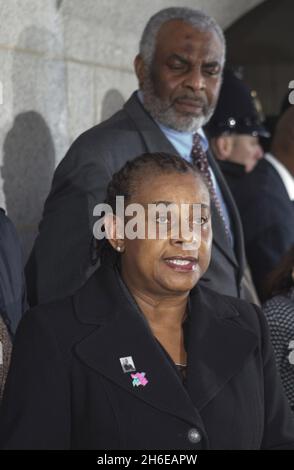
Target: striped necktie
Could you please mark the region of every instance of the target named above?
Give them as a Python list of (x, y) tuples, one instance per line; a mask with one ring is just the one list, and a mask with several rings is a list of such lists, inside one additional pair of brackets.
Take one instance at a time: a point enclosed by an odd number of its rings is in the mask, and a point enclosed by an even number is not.
[(212, 178), (206, 153), (203, 149), (201, 142), (200, 135), (196, 132), (193, 137), (193, 144), (192, 148), (191, 155), (192, 162), (204, 177), (207, 183), (212, 201), (216, 207), (219, 214), (223, 222), (226, 234), (230, 239), (230, 232), (225, 218), (223, 212), (221, 204), (214, 187)]

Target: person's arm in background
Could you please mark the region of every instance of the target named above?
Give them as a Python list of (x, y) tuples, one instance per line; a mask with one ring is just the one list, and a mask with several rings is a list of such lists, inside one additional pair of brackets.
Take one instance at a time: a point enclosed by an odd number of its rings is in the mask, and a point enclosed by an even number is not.
[(247, 201), (247, 209), (242, 210), (242, 219), (246, 244), (246, 253), (252, 276), (259, 296), (262, 301), (264, 300), (264, 288), (266, 279), (272, 270), (276, 268), (282, 258), (292, 246), (293, 242), (293, 233), (294, 215), (292, 205), (285, 205), (284, 200), (276, 194), (272, 192), (272, 188), (261, 188), (258, 193), (252, 193), (253, 197)]
[(10, 219), (6, 216), (4, 210), (0, 209), (0, 400), (1, 400), (7, 375), (9, 369), (12, 345), (13, 340), (19, 321), (27, 308), (25, 283), (22, 262), (22, 250), (16, 230)]
[(294, 417), (292, 413), (283, 388), (276, 364), (273, 348), (270, 339), (270, 335), (266, 319), (263, 313), (255, 306), (260, 324), (261, 334), (261, 347), (264, 372), (264, 435), (261, 449), (267, 450), (294, 449)]
[(54, 449), (61, 449), (68, 450), (70, 446), (70, 413), (69, 380), (65, 366), (65, 362), (58, 345), (54, 332), (50, 327), (45, 314), (39, 309), (27, 313), (22, 320), (16, 334), (12, 355), (11, 364), (6, 383), (2, 404), (0, 408), (0, 449), (31, 449), (35, 450)]
[(292, 308), (290, 303), (281, 304), (280, 297), (276, 300), (275, 298), (264, 304), (263, 309), (266, 316), (270, 332), (272, 345), (273, 345), (277, 367), (287, 396), (291, 407), (294, 409), (294, 366), (290, 362), (289, 356), (290, 352), (289, 346), (291, 341), (294, 340), (294, 304)]
[(0, 312), (4, 322), (12, 338), (15, 334), (20, 319), (27, 309), (25, 284), (23, 268), (22, 251), (18, 235), (14, 226), (10, 220), (5, 214), (4, 210), (0, 208)]
[(11, 356), (12, 345), (10, 336), (2, 317), (0, 315), (0, 405), (2, 399), (5, 383), (9, 368)]

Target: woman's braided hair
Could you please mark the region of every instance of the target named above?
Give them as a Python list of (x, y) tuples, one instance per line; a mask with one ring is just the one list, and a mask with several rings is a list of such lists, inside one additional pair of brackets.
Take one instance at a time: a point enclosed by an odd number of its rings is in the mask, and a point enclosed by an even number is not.
[(184, 159), (178, 156), (161, 152), (162, 153), (146, 153), (139, 156), (132, 160), (126, 162), (126, 164), (117, 172), (113, 174), (112, 180), (108, 184), (105, 203), (109, 204), (112, 208), (114, 214), (115, 213), (116, 199), (117, 196), (124, 196), (126, 203), (133, 196), (140, 180), (144, 180), (144, 176), (156, 175), (162, 173), (178, 173), (182, 174), (189, 173), (193, 173), (199, 177), (203, 182), (206, 185), (205, 181), (197, 169), (190, 163)]

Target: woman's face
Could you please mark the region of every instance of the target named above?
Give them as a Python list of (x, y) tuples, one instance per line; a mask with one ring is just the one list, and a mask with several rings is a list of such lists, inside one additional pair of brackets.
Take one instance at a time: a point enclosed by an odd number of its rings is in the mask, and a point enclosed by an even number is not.
[[(183, 174), (172, 173), (155, 176), (146, 176), (138, 182), (136, 191), (129, 203), (136, 203), (145, 207), (145, 239), (132, 239), (125, 238), (123, 242), (123, 252), (121, 256), (122, 266), (122, 276), (129, 287), (153, 297), (160, 297), (188, 293), (198, 281), (207, 269), (210, 261), (212, 236), (210, 213), (210, 201), (208, 191), (200, 178), (191, 173)], [(153, 239), (148, 238), (148, 223), (150, 229), (150, 220), (147, 215), (147, 204), (172, 204), (179, 210), (180, 218), (188, 222), (189, 233), (184, 233), (180, 225), (179, 234), (175, 236), (174, 223), (170, 216), (160, 212), (155, 216), (157, 237)], [(163, 239), (159, 239), (158, 234), (160, 227), (165, 226), (167, 236)], [(180, 210), (182, 204), (188, 204), (190, 209), (183, 215)], [(192, 206), (197, 204), (198, 210), (195, 218), (193, 216)]]

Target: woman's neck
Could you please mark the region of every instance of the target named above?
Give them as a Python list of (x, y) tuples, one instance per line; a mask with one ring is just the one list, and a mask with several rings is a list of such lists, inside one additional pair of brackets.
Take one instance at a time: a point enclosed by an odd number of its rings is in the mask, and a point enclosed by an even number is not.
[(151, 326), (157, 326), (158, 328), (175, 329), (181, 327), (186, 315), (188, 297), (187, 293), (176, 296), (168, 296), (168, 295), (159, 297), (143, 291), (138, 288), (127, 283), (128, 288)]
[(185, 365), (187, 360), (187, 356), (184, 344), (184, 336), (182, 326), (186, 316), (188, 297), (188, 293), (170, 296), (167, 295), (157, 296), (142, 290), (134, 285), (125, 278), (124, 281), (146, 319), (153, 334), (170, 356), (175, 363)]

